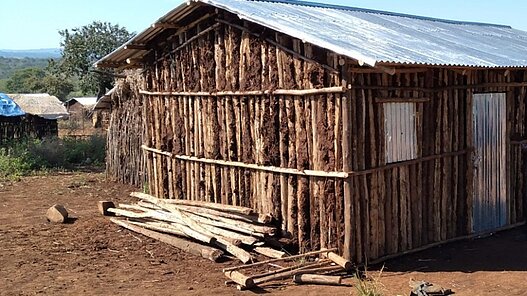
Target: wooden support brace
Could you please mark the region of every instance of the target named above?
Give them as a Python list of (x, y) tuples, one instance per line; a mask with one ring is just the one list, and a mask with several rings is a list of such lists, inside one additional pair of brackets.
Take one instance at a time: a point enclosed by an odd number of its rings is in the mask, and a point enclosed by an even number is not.
[(148, 147), (144, 145), (142, 147), (143, 150), (158, 154), (164, 155), (168, 157), (175, 158), (181, 160), (205, 163), (210, 164), (226, 166), (233, 167), (244, 168), (261, 171), (265, 171), (269, 172), (287, 174), (305, 176), (321, 177), (334, 178), (348, 178), (349, 174), (345, 172), (329, 172), (310, 170), (305, 170), (303, 171), (295, 169), (289, 168), (284, 168), (268, 166), (263, 166), (255, 164), (248, 164), (240, 162), (200, 158), (189, 156), (175, 155), (171, 153)]

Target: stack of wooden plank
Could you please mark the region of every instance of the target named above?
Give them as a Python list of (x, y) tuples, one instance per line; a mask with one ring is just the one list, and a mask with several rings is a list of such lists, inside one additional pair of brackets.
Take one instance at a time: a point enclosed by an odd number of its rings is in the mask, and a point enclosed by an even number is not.
[(257, 253), (273, 258), (283, 258), (286, 253), (266, 246), (266, 242), (277, 233), (276, 227), (271, 224), (273, 216), (266, 214), (258, 214), (249, 208), (196, 201), (159, 199), (144, 193), (132, 193), (131, 196), (138, 198), (139, 202), (135, 204), (120, 204), (118, 208), (110, 208), (105, 211), (127, 219), (112, 218), (111, 221), (128, 229), (167, 243), (185, 251), (216, 261), (226, 252), (236, 257), (245, 264), (256, 261), (252, 252)]

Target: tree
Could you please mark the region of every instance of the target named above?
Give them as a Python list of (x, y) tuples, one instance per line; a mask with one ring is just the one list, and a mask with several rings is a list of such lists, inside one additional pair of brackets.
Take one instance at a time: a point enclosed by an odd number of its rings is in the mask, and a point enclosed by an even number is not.
[(6, 81), (6, 91), (12, 93), (35, 93), (42, 92), (44, 87), (43, 81), (42, 81), (46, 74), (44, 70), (39, 68), (27, 68), (25, 69), (18, 70)]
[(74, 75), (79, 77), (81, 90), (86, 94), (94, 94), (103, 95), (106, 89), (112, 88), (113, 78), (111, 75), (105, 75), (91, 71), (94, 63), (134, 36), (130, 33), (125, 28), (105, 22), (94, 22), (90, 24), (79, 28), (62, 30), (58, 32), (62, 37), (61, 46), (63, 49), (60, 69), (67, 75)]
[(41, 82), (43, 83), (45, 92), (55, 96), (59, 98), (60, 100), (65, 101), (67, 97), (74, 89), (74, 84), (71, 79), (60, 69), (60, 64), (59, 64), (53, 60), (50, 60), (46, 69), (46, 75)]
[[(13, 93), (48, 93), (55, 96), (64, 101), (69, 93), (73, 90), (74, 86), (70, 79), (49, 67), (45, 70), (40, 68), (29, 68), (18, 70), (6, 81), (6, 92)], [(50, 65), (55, 64), (51, 60)]]

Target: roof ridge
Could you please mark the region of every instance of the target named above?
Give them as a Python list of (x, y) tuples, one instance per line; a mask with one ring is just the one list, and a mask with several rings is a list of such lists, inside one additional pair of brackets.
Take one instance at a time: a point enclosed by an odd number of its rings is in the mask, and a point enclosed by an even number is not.
[(486, 26), (512, 29), (512, 26), (507, 25), (479, 22), (461, 21), (446, 19), (430, 17), (401, 13), (379, 10), (355, 7), (342, 5), (330, 4), (309, 1), (289, 0), (247, 0), (245, 1), (260, 2), (271, 2), (295, 5), (304, 6), (332, 9), (363, 12), (365, 13), (380, 14), (391, 16), (411, 18), (416, 19), (429, 21), (442, 22), (452, 24), (465, 25)]

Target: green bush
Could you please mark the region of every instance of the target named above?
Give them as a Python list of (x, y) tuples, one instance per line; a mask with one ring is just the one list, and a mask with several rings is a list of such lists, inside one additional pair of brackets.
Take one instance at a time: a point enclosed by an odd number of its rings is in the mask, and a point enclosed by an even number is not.
[(53, 138), (48, 138), (41, 140), (21, 140), (4, 145), (0, 150), (0, 178), (6, 178), (23, 176), (28, 174), (33, 171), (52, 169), (72, 169), (84, 165), (100, 165), (104, 163), (105, 159), (105, 153), (106, 141), (103, 136), (93, 136), (87, 139), (77, 139), (69, 138), (65, 139)]
[(4, 148), (0, 148), (0, 179), (11, 178), (17, 178), (21, 176), (26, 175), (31, 169), (31, 165), (24, 156), (17, 156), (11, 155), (8, 149)]

